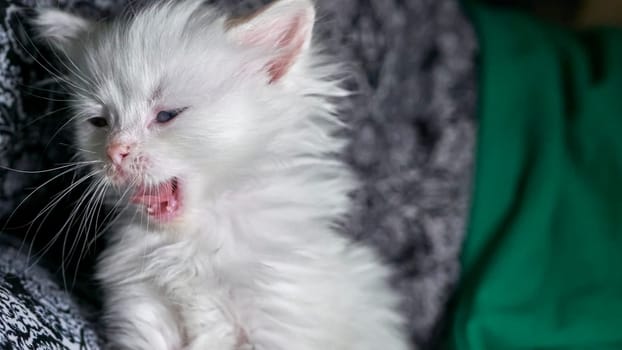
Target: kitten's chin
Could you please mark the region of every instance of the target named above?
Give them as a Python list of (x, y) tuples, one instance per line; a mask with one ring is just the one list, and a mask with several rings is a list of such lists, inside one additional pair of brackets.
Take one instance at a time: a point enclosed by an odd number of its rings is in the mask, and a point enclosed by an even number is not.
[(164, 223), (169, 222), (181, 216), (183, 207), (183, 198), (182, 194), (181, 183), (177, 177), (172, 178), (159, 184), (151, 186), (143, 185), (138, 185), (131, 199), (132, 203), (136, 204), (142, 207), (150, 218), (158, 222)]

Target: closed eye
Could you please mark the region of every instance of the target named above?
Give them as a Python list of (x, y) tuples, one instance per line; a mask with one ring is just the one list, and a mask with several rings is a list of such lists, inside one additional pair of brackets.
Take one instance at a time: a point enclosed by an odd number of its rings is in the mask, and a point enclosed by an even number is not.
[(175, 118), (180, 114), (188, 108), (186, 107), (182, 108), (179, 108), (170, 110), (166, 110), (158, 112), (155, 119), (157, 123), (163, 124), (168, 122), (174, 119)]
[(108, 126), (108, 122), (107, 122), (106, 118), (102, 117), (92, 117), (94, 118), (89, 118), (88, 121), (89, 123), (98, 128), (100, 128)]

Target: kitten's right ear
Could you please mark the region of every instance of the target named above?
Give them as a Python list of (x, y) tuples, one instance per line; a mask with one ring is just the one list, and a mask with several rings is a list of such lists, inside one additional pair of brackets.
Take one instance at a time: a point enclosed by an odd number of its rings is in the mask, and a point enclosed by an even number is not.
[(312, 0), (277, 0), (250, 15), (242, 18), (232, 18), (225, 24), (228, 35), (233, 38), (235, 42), (248, 47), (258, 47), (263, 48), (274, 56), (265, 68), (269, 74), (271, 83), (275, 82), (284, 77), (299, 58), (310, 46), (315, 16), (314, 6)]
[(79, 16), (57, 9), (47, 8), (37, 10), (33, 23), (39, 36), (48, 42), (55, 48), (66, 53), (72, 44), (84, 33), (88, 31), (92, 25), (90, 21)]

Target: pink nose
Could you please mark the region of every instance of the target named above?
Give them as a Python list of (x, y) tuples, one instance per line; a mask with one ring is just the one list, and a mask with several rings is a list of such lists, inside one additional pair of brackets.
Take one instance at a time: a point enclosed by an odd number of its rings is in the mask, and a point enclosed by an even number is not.
[(110, 159), (113, 163), (113, 164), (117, 166), (121, 166), (124, 160), (130, 153), (131, 147), (129, 144), (121, 143), (115, 143), (107, 146), (107, 154)]

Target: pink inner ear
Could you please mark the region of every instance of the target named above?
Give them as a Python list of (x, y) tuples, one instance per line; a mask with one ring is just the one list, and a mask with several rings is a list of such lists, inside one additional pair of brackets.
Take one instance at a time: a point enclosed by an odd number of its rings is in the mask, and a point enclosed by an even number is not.
[(303, 48), (308, 34), (304, 15), (298, 15), (285, 21), (281, 20), (271, 23), (263, 28), (251, 28), (242, 38), (242, 42), (247, 45), (256, 46), (263, 46), (275, 50), (277, 55), (265, 66), (270, 77), (270, 83), (276, 82), (284, 76), (295, 62)]
[(301, 18), (297, 16), (283, 37), (277, 42), (277, 48), (281, 51), (275, 59), (268, 64), (268, 71), (271, 78), (270, 83), (274, 83), (284, 76), (293, 64), (300, 53), (304, 44), (304, 31)]

